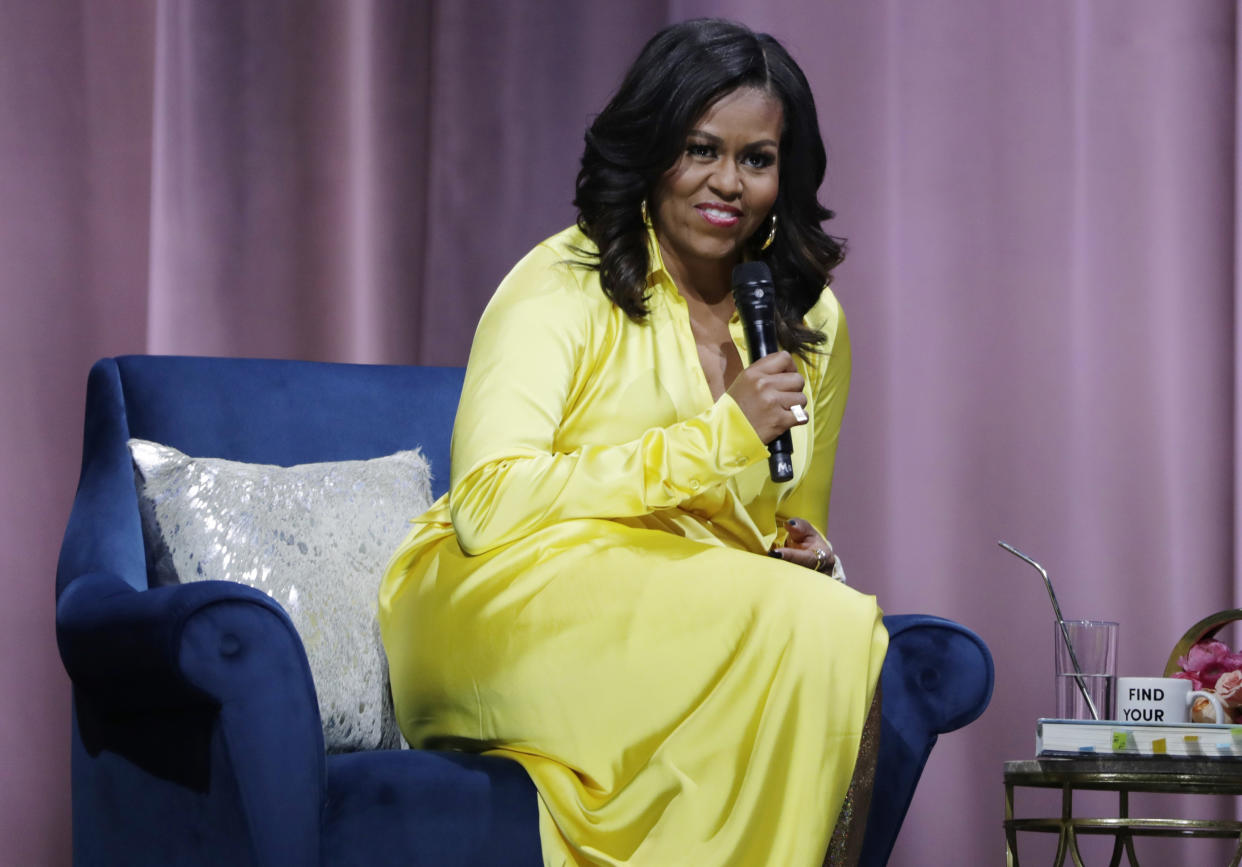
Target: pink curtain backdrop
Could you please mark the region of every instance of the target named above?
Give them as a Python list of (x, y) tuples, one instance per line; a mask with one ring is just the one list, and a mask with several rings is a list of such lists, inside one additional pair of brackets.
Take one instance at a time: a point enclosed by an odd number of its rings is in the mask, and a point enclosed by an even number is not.
[(997, 686), (990, 710), (968, 729), (943, 738), (932, 757), (892, 859), (894, 865), (996, 864), (1002, 848), (1002, 761), (1032, 756), (1035, 718), (1052, 713), (1050, 612), (1037, 574), (995, 546), (1005, 538), (1049, 566), (1067, 616), (1120, 620), (1122, 674), (1157, 674), (1182, 631), (1207, 613), (1239, 605), (1238, 425), (1237, 6), (1229, 0), (1049, 0), (1039, 3), (883, 0), (583, 3), (498, 0), (198, 3), (187, 0), (0, 0), (0, 490), (0, 553), (5, 594), (0, 616), (0, 849), (12, 863), (69, 863), (69, 686), (55, 651), (52, 605), (54, 563), (77, 477), (86, 370), (98, 356), (150, 352), (437, 364), (464, 364), (475, 320), (501, 275), (533, 244), (567, 224), (582, 132), (644, 40), (663, 23), (706, 13), (734, 17), (784, 40), (811, 78), (831, 159), (824, 193), (851, 248), (836, 285), (851, 321), (856, 360), (830, 531), (857, 587), (877, 594), (886, 611), (939, 613), (976, 629), (996, 654)]

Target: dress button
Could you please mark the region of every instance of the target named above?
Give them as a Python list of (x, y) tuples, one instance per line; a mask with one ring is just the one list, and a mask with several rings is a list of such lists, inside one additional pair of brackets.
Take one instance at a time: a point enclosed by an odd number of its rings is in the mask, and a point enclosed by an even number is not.
[(696, 478), (695, 480), (691, 480), (690, 485), (691, 489), (697, 492), (701, 489), (701, 484)]

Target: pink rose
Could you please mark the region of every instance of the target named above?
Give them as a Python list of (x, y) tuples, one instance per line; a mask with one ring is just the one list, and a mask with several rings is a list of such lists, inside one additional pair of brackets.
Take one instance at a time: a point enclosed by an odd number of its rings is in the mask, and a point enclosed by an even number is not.
[(1194, 690), (1200, 690), (1204, 688), (1202, 682), (1193, 674), (1186, 671), (1179, 671), (1172, 675), (1174, 678), (1187, 680), (1191, 682)]
[(1242, 670), (1234, 669), (1223, 674), (1218, 678), (1215, 688), (1216, 695), (1225, 707), (1231, 710), (1242, 707)]
[(1214, 640), (1196, 642), (1189, 650), (1186, 656), (1180, 657), (1178, 661), (1183, 669), (1189, 671), (1195, 671), (1200, 670), (1222, 659), (1230, 653), (1229, 647), (1222, 642)]
[(1234, 655), (1223, 642), (1211, 640), (1199, 642), (1192, 646), (1186, 656), (1179, 657), (1178, 662), (1182, 669), (1190, 674), (1206, 688), (1214, 688), (1218, 678), (1228, 670), (1233, 670), (1241, 666), (1227, 666), (1227, 660)]

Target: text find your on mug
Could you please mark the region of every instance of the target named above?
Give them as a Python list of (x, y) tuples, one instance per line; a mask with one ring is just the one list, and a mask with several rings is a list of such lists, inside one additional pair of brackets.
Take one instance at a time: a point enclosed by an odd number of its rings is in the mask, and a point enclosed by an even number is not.
[(1212, 705), (1216, 722), (1223, 722), (1226, 718), (1218, 697), (1209, 691), (1193, 689), (1193, 685), (1187, 680), (1176, 678), (1152, 677), (1122, 677), (1117, 680), (1117, 708), (1119, 721), (1131, 723), (1185, 723), (1190, 721), (1190, 709), (1196, 697), (1203, 697)]

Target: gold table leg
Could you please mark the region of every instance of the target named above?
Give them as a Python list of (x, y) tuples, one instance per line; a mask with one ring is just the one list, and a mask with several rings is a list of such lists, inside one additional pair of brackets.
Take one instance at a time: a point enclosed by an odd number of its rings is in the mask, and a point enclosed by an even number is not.
[[(1085, 867), (1079, 848), (1076, 827), (1073, 817), (1072, 796), (1074, 790), (1072, 784), (1066, 783), (1063, 788), (1063, 809), (1062, 818), (1063, 832), (1073, 863), (1076, 867)], [(1058, 865), (1062, 862), (1058, 861)]]
[(1004, 827), (1006, 838), (1006, 867), (1019, 867), (1017, 847), (1017, 832), (1013, 825), (1014, 815), (1014, 787), (1012, 783), (1005, 782), (1005, 796)]
[[(1122, 854), (1125, 853), (1129, 867), (1140, 867), (1134, 848), (1133, 834), (1128, 827), (1119, 827), (1114, 835), (1114, 845), (1109, 867), (1120, 867)], [(1118, 790), (1118, 819), (1129, 819), (1128, 798), (1128, 790), (1123, 788)]]

